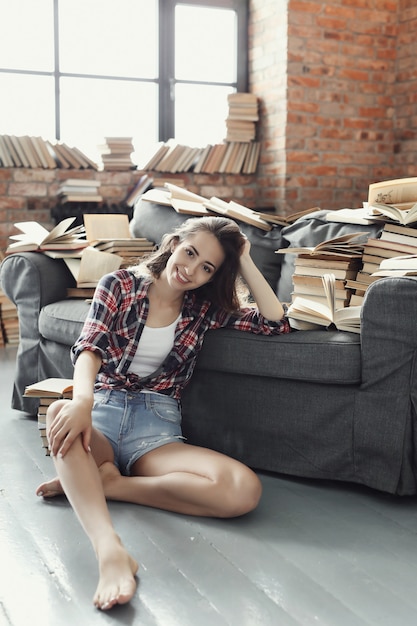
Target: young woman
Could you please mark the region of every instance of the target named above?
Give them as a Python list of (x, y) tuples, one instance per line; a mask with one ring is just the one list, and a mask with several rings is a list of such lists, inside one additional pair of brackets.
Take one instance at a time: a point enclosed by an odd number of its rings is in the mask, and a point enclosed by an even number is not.
[[(95, 549), (99, 566), (99, 582), (94, 598), (95, 607), (105, 610), (130, 600), (135, 592), (138, 564), (126, 551), (112, 525), (106, 499), (136, 503), (190, 515), (229, 517), (242, 515), (256, 507), (261, 494), (261, 484), (255, 473), (238, 461), (216, 452), (184, 443), (181, 431), (180, 396), (191, 375), (206, 332), (210, 329), (228, 327), (266, 335), (290, 332), (284, 309), (250, 257), (250, 244), (235, 222), (222, 217), (190, 218), (172, 234), (165, 235), (159, 249), (141, 265), (107, 275), (99, 282), (81, 335), (72, 349), (74, 368), (73, 400), (58, 401), (51, 405), (47, 418), (48, 442), (58, 477), (38, 487), (37, 495), (47, 497), (65, 493)], [(241, 275), (256, 303), (256, 307), (242, 307), (238, 297), (238, 283)]]

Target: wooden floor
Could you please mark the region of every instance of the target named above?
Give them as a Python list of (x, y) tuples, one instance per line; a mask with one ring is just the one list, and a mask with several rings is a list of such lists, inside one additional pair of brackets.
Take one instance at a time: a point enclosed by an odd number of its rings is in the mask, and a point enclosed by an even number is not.
[(40, 625), (47, 626), (114, 624), (149, 626), (277, 626), (295, 625), (346, 626), (366, 625), (413, 626), (417, 624), (417, 502), (415, 498), (400, 499), (352, 486), (263, 475), (264, 495), (257, 511), (243, 518), (227, 521), (186, 517), (132, 505), (111, 503), (110, 507), (116, 527), (128, 548), (140, 563), (139, 590), (130, 604), (105, 613), (95, 610), (91, 603), (96, 581), (96, 563), (89, 544), (65, 499), (46, 502), (33, 495), (36, 485), (53, 474), (52, 460), (44, 456), (35, 420), (9, 408), (15, 348), (0, 348), (2, 427), (0, 445), (1, 470), (0, 487), (0, 624), (18, 626)]

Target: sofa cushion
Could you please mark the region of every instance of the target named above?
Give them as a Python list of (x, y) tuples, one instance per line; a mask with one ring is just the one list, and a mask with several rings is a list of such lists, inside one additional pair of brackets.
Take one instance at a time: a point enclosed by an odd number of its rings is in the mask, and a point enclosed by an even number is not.
[[(133, 236), (138, 237), (145, 237), (154, 243), (158, 244), (165, 233), (169, 233), (191, 216), (177, 213), (172, 207), (154, 203), (139, 199), (135, 205), (133, 217), (130, 223), (130, 229)], [(248, 238), (251, 243), (251, 255), (255, 263), (273, 289), (276, 292), (279, 279), (282, 259), (280, 255), (275, 254), (275, 250), (283, 246), (281, 234), (282, 227), (274, 225), (271, 231), (266, 231), (239, 221), (239, 225), (242, 231)]]
[(317, 330), (301, 331), (275, 336), (261, 336), (228, 329), (223, 329), (207, 333), (202, 352), (197, 364), (197, 368), (207, 369), (244, 375), (246, 385), (250, 376), (282, 379), (301, 380), (305, 382), (318, 382), (328, 384), (357, 384), (361, 382), (361, 343), (359, 334), (328, 330)]
[[(364, 225), (330, 222), (326, 221), (326, 215), (329, 211), (321, 210), (302, 217), (292, 224), (283, 228), (281, 232), (282, 240), (282, 248), (306, 246), (314, 246), (326, 240), (350, 233), (359, 232), (367, 233), (369, 237), (378, 237), (384, 225), (382, 223), (376, 224)], [(276, 256), (282, 256), (281, 275), (277, 294), (280, 300), (284, 302), (290, 302), (292, 289), (292, 276), (294, 272), (294, 265), (295, 255), (289, 253), (287, 254), (279, 254)]]
[(39, 333), (47, 340), (70, 346), (74, 343), (80, 334), (85, 319), (89, 309), (89, 303), (82, 299), (66, 299), (44, 306), (39, 314)]

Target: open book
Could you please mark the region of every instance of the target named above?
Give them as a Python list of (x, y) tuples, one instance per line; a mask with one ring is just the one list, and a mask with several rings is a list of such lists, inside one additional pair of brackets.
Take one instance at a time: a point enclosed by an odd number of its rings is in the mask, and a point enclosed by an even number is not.
[(417, 177), (406, 178), (389, 180), (373, 183), (369, 185), (368, 194), (368, 205), (381, 204), (395, 205), (397, 208), (408, 209), (417, 202)]
[(361, 255), (369, 233), (359, 232), (347, 234), (321, 242), (315, 246), (309, 247), (307, 246), (283, 248), (275, 251), (278, 253), (282, 253), (305, 254), (313, 256), (317, 255), (332, 256), (346, 256), (350, 257), (356, 255)]
[(232, 201), (227, 202), (215, 197), (211, 197), (204, 205), (210, 212), (220, 214), (226, 217), (239, 220), (251, 225), (255, 226), (263, 230), (268, 231), (272, 230), (272, 225), (268, 222), (255, 211), (249, 208)]
[(288, 316), (291, 326), (299, 330), (303, 330), (316, 329), (322, 327), (328, 327), (333, 324), (338, 330), (342, 330), (350, 332), (360, 333), (360, 319), (361, 305), (342, 308), (336, 308), (335, 297), (335, 278), (333, 274), (325, 274), (322, 278), (324, 293), (326, 298), (327, 304), (325, 304), (299, 296), (295, 297), (288, 310)]
[(375, 203), (370, 204), (369, 208), (372, 214), (376, 216), (382, 216), (403, 225), (411, 224), (417, 222), (417, 201), (409, 208), (398, 208), (397, 206), (385, 204)]
[(141, 199), (173, 207), (179, 213), (200, 216), (218, 214), (250, 224), (268, 232), (273, 226), (257, 212), (249, 208), (232, 201), (227, 202), (214, 196), (209, 199), (189, 191), (187, 189), (165, 182), (165, 189), (152, 189), (146, 192)]
[(210, 213), (204, 205), (207, 199), (184, 188), (166, 182), (163, 189), (154, 188), (146, 192), (141, 199), (148, 201), (173, 207), (176, 212), (182, 214), (187, 214), (196, 216), (209, 215)]
[(119, 269), (123, 260), (121, 256), (111, 253), (97, 250), (93, 247), (86, 247), (79, 258), (63, 258), (74, 277), (78, 288), (91, 288), (96, 286), (101, 277)]
[(26, 386), (24, 394), (25, 397), (54, 397), (58, 398), (67, 397), (72, 397), (73, 383), (72, 379), (58, 378), (48, 378), (33, 384)]
[(81, 249), (89, 245), (84, 236), (84, 226), (79, 226), (69, 229), (77, 217), (70, 217), (63, 220), (50, 231), (37, 222), (33, 221), (20, 222), (13, 225), (23, 233), (16, 235), (11, 235), (9, 238), (15, 241), (7, 247), (6, 253), (29, 251), (59, 250), (66, 251)]

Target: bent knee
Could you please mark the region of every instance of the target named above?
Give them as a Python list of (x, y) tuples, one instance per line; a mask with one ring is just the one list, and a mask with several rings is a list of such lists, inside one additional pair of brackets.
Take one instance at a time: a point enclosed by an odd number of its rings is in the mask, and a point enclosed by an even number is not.
[(65, 403), (69, 402), (69, 400), (65, 399), (58, 399), (51, 403), (48, 407), (46, 413), (46, 422), (47, 428), (53, 420), (55, 418), (59, 411)]
[(226, 493), (225, 500), (221, 517), (230, 518), (241, 516), (253, 511), (258, 505), (262, 494), (262, 485), (257, 475), (248, 469), (247, 472), (243, 472), (237, 479), (235, 477), (233, 486)]

